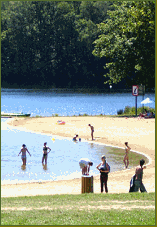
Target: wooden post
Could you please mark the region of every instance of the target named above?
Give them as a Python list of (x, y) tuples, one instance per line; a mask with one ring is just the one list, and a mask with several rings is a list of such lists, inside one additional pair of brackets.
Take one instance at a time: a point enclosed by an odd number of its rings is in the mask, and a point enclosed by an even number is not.
[(82, 181), (81, 186), (81, 193), (88, 193), (93, 192), (93, 176), (87, 176), (85, 175), (81, 177), (81, 183)]

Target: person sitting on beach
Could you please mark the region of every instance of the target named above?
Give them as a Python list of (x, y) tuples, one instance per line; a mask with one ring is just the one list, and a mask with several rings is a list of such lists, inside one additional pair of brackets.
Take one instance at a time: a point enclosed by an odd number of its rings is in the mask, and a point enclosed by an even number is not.
[(151, 118), (155, 118), (155, 113), (151, 112)]
[(123, 162), (124, 162), (125, 166), (125, 168), (128, 168), (129, 162), (129, 151), (132, 149), (128, 146), (128, 142), (125, 142), (126, 147), (125, 148), (125, 154)]
[(92, 162), (87, 158), (81, 158), (79, 161), (80, 168), (82, 169), (82, 175), (89, 175), (90, 166), (94, 165), (93, 164), (93, 162)]
[(147, 110), (145, 108), (144, 112), (145, 110), (145, 113), (141, 113), (140, 112), (139, 117), (143, 117), (147, 116)]
[(108, 193), (107, 183), (108, 179), (108, 174), (110, 170), (108, 163), (106, 161), (106, 157), (103, 155), (101, 158), (102, 162), (98, 165), (95, 167), (100, 171), (100, 175), (101, 189), (101, 193), (103, 193), (103, 185), (105, 185), (105, 192)]
[[(47, 144), (45, 141), (43, 148), (43, 154), (42, 163), (44, 166), (44, 159), (45, 161), (45, 165), (47, 165), (47, 159), (48, 153), (52, 150), (50, 148), (46, 146)], [(46, 151), (49, 150), (49, 152)]]
[(76, 143), (77, 139), (75, 139), (79, 136), (77, 134), (74, 138), (73, 136), (73, 141), (75, 141)]
[(18, 157), (22, 151), (21, 159), (22, 157), (23, 165), (26, 165), (26, 150), (28, 152), (30, 156), (31, 156), (31, 155), (26, 147), (26, 146), (24, 143), (21, 148), (21, 150), (19, 154), (18, 153)]
[(146, 114), (145, 118), (153, 118), (154, 117), (154, 113), (152, 111), (151, 114), (148, 110), (147, 116)]
[(94, 127), (90, 124), (87, 125), (90, 126), (91, 130), (91, 135), (93, 141), (93, 139)]
[(144, 158), (143, 160), (142, 158), (140, 161), (140, 166), (137, 167), (135, 171), (135, 175), (134, 188), (134, 192), (138, 192), (140, 188), (141, 193), (142, 192), (147, 192), (142, 182), (143, 174), (143, 169), (147, 168), (145, 167), (147, 166), (143, 166), (145, 162)]

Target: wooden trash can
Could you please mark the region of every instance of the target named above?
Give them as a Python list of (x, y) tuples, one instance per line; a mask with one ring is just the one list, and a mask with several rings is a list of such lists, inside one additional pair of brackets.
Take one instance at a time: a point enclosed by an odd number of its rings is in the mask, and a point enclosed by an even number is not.
[(93, 176), (89, 176), (83, 175), (81, 178), (81, 193), (91, 193), (92, 192), (93, 194)]

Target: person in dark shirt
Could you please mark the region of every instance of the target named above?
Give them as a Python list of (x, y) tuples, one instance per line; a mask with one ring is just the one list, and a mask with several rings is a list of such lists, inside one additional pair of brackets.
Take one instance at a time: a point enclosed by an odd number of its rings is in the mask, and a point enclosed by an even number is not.
[(108, 193), (107, 181), (108, 181), (109, 166), (107, 162), (106, 161), (106, 157), (103, 155), (101, 159), (103, 161), (98, 165), (95, 167), (100, 171), (100, 175), (101, 189), (101, 193), (103, 193), (103, 185), (105, 185), (105, 192)]

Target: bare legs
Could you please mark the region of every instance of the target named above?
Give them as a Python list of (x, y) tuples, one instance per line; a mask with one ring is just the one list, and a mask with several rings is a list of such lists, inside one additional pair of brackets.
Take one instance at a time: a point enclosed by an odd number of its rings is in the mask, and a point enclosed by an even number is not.
[(23, 164), (24, 165), (26, 165), (26, 158), (22, 158)]
[(45, 161), (45, 165), (47, 165), (47, 155), (44, 156), (43, 154), (42, 163), (44, 166), (44, 159)]
[(91, 133), (92, 141), (93, 139), (93, 130)]
[(88, 175), (87, 172), (87, 166), (86, 166), (82, 168), (82, 175)]
[(129, 160), (124, 158), (123, 162), (124, 162), (126, 168), (128, 168), (129, 162)]

